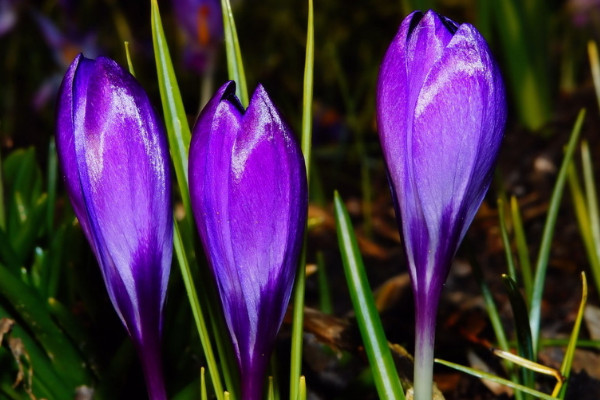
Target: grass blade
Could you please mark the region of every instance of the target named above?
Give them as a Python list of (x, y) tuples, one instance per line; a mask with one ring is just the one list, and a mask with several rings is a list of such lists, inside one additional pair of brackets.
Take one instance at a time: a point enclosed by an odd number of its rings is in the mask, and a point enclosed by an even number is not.
[(561, 374), (566, 379), (558, 394), (558, 398), (562, 400), (565, 398), (568, 384), (568, 379), (570, 375), (572, 363), (577, 345), (577, 340), (579, 335), (580, 329), (584, 314), (588, 291), (587, 288), (587, 281), (585, 273), (581, 272), (582, 282), (582, 297), (573, 329), (565, 355), (561, 367)]
[[(481, 269), (478, 263), (473, 259), (471, 263), (473, 267), (473, 274), (481, 289), (485, 304), (486, 310), (496, 337), (497, 342), (500, 349), (507, 352), (510, 350), (509, 344), (504, 331), (504, 327), (490, 289), (486, 282), (484, 281)], [(518, 377), (513, 367), (508, 362), (504, 362), (504, 365), (510, 376), (512, 381), (518, 382)], [(522, 400), (523, 396), (522, 392), (515, 392), (515, 400)]]
[(186, 257), (183, 243), (177, 223), (174, 223), (174, 246), (176, 255), (181, 271), (182, 278), (184, 283), (198, 332), (208, 366), (209, 373), (213, 384), (214, 390), (219, 400), (223, 400), (223, 388), (216, 361), (212, 347), (209, 334), (199, 301), (198, 296), (193, 281), (192, 274), (189, 267), (188, 261)]
[[(161, 20), (159, 8), (156, 0), (151, 0), (151, 18), (152, 34), (160, 93), (167, 132), (169, 147), (182, 200), (185, 209), (187, 222), (184, 231), (184, 238), (192, 237), (193, 228), (188, 219), (192, 215), (188, 185), (188, 157), (191, 134), (181, 96), (172, 63)], [(192, 246), (186, 246), (189, 251)]]
[[(307, 229), (305, 229), (303, 244), (298, 270), (296, 276), (293, 293), (292, 330), (290, 364), (290, 399), (295, 400), (299, 398), (298, 386), (292, 382), (298, 382), (301, 376), (304, 307), (305, 293), (305, 276)], [(313, 0), (308, 0), (308, 13), (306, 47), (303, 94), (301, 147), (305, 161), (307, 180), (310, 184), (310, 170), (312, 135), (312, 110), (314, 55), (314, 17)]]
[(581, 110), (579, 113), (571, 134), (560, 170), (554, 187), (542, 236), (536, 267), (532, 296), (530, 302), (530, 323), (533, 345), (534, 356), (537, 355), (539, 344), (542, 298), (543, 294), (546, 274), (554, 230), (567, 176), (568, 168), (571, 162), (578, 141), (585, 116), (585, 110)]
[(66, 382), (74, 387), (83, 384), (90, 384), (90, 378), (85, 368), (85, 362), (73, 345), (66, 337), (64, 333), (55, 323), (48, 312), (46, 304), (38, 298), (35, 292), (4, 267), (0, 265), (0, 293), (14, 308), (21, 319), (31, 331), (52, 362), (54, 368), (57, 373), (65, 378)]
[(358, 325), (372, 371), (375, 383), (380, 399), (405, 399), (400, 382), (375, 304), (372, 292), (368, 282), (358, 244), (354, 234), (349, 215), (337, 190), (334, 195), (334, 203), (338, 241), (341, 253), (345, 273)]
[(239, 43), (231, 5), (229, 0), (221, 0), (221, 4), (223, 15), (223, 23), (229, 79), (236, 82), (236, 94), (244, 107), (248, 106), (249, 100), (246, 80)]
[(600, 57), (599, 57), (597, 45), (595, 41), (588, 41), (588, 53), (591, 71), (598, 105), (600, 108)]
[(305, 377), (303, 376), (301, 376), (299, 380), (299, 400), (306, 400), (307, 398), (307, 391)]
[(585, 196), (581, 187), (580, 180), (576, 169), (573, 163), (569, 166), (568, 178), (572, 201), (578, 225), (579, 231), (583, 241), (591, 271), (592, 271), (596, 288), (600, 290), (600, 263), (595, 246)]
[(501, 235), (505, 251), (505, 257), (506, 257), (509, 275), (512, 280), (517, 281), (516, 270), (514, 263), (510, 240), (508, 236), (506, 225), (505, 214), (505, 205), (503, 199), (498, 199), (497, 201), (499, 217), (499, 224)]
[[(526, 305), (524, 300), (514, 280), (506, 275), (502, 275), (503, 281), (507, 290), (513, 313), (517, 338), (518, 351), (520, 356), (528, 360), (532, 360), (534, 355), (533, 351), (531, 334)], [(523, 384), (529, 387), (533, 387), (535, 382), (533, 371), (527, 369), (523, 369), (521, 375)]]
[(531, 297), (532, 289), (532, 277), (530, 257), (523, 224), (517, 200), (515, 196), (512, 196), (510, 200), (511, 216), (519, 261), (523, 285), (525, 292), (525, 297), (528, 301)]
[(584, 183), (588, 215), (590, 227), (596, 255), (596, 259), (600, 260), (600, 214), (598, 208), (598, 200), (596, 187), (594, 178), (592, 161), (588, 143), (584, 140), (581, 145), (581, 153), (584, 179)]
[(486, 379), (506, 386), (530, 395), (532, 395), (540, 399), (547, 400), (556, 400), (556, 398), (550, 395), (538, 391), (512, 381), (472, 368), (457, 364), (441, 359), (435, 359), (436, 363), (440, 364), (482, 379)]
[(201, 367), (201, 400), (206, 400), (208, 399), (206, 386), (205, 369), (204, 367)]
[(131, 76), (132, 74), (135, 78), (135, 72), (131, 57), (130, 50), (129, 41), (125, 41), (124, 44), (126, 58), (129, 72), (130, 72)]

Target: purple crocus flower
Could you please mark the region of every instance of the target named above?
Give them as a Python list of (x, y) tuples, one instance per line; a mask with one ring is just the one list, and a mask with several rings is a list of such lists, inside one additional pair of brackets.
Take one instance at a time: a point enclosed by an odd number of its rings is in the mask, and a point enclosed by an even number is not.
[(256, 89), (245, 112), (235, 95), (235, 83), (229, 82), (221, 87), (202, 111), (195, 126), (190, 149), (189, 174), (192, 205), (201, 239), (216, 281), (241, 374), (242, 388), (241, 398), (245, 400), (261, 400), (267, 365), (290, 298), (307, 215), (307, 184), (303, 157), (291, 131), (284, 122), (262, 86)]
[(386, 54), (381, 67), (377, 90), (377, 114), (380, 137), (398, 217), (401, 223), (415, 300), (416, 317), (415, 380), (415, 400), (431, 400), (431, 391), (435, 321), (440, 293), (456, 251), (476, 213), (490, 184), (502, 137), (506, 118), (505, 92), (500, 72), (483, 37), (472, 25), (456, 23), (432, 11), (424, 13), (417, 11), (406, 17)]
[(16, 0), (0, 0), (0, 37), (12, 30), (16, 24), (17, 20), (18, 10), (17, 11), (18, 1)]
[(171, 181), (167, 145), (163, 127), (155, 113), (146, 94), (135, 78), (110, 59), (103, 57), (93, 60), (78, 55), (69, 68), (60, 89), (57, 112), (57, 147), (68, 193), (76, 215), (98, 261), (112, 303), (137, 348), (144, 370), (150, 399), (166, 399), (161, 362), (160, 348), (162, 316), (172, 256), (172, 230)]
[(223, 37), (223, 20), (220, 0), (173, 0), (173, 9), (178, 23), (184, 32), (186, 37), (187, 45), (184, 51), (184, 61), (189, 68), (199, 72), (204, 72), (207, 68), (211, 68), (213, 60), (214, 54)]

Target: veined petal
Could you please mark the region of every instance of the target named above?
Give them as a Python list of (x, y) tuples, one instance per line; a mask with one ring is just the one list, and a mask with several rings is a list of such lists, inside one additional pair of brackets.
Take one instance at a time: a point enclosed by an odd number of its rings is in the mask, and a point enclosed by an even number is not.
[[(470, 25), (463, 24), (455, 34), (442, 57), (432, 68), (419, 94), (414, 114), (411, 161), (418, 202), (422, 208), (432, 247), (442, 254), (440, 258), (451, 259), (475, 214), (489, 185), (503, 131), (504, 121), (503, 87), (498, 81), (499, 74), (482, 39)], [(428, 280), (434, 279), (431, 275), (437, 273), (445, 278), (446, 273), (435, 271), (430, 265), (427, 269)], [(410, 215), (402, 216), (409, 219)]]
[(425, 15), (413, 13), (404, 20), (382, 63), (377, 92), (377, 117), (380, 137), (397, 215), (402, 228), (415, 300), (417, 328), (415, 349), (415, 398), (431, 398), (431, 383), (436, 310), (443, 283), (446, 278), (453, 257), (489, 186), (502, 137), (506, 115), (503, 85), (499, 71), (483, 38), (473, 27), (467, 24), (460, 25), (429, 10)]
[(256, 350), (248, 351), (259, 344), (251, 342), (271, 336), (273, 340), (282, 321), (290, 295), (296, 268), (297, 257), (299, 253), (307, 204), (304, 164), (299, 150), (289, 130), (280, 117), (263, 88), (259, 86), (252, 97), (249, 107), (244, 115), (240, 134), (234, 146), (229, 195), (242, 201), (230, 202), (230, 221), (232, 228), (232, 241), (236, 244), (234, 254), (244, 301), (237, 306), (247, 307), (247, 312), (251, 319), (250, 336), (243, 325), (239, 324), (237, 335), (243, 339), (249, 338), (250, 342), (240, 346), (240, 352), (247, 351), (248, 362), (257, 356)]
[[(77, 160), (75, 150), (75, 143), (73, 131), (74, 124), (73, 117), (74, 106), (73, 101), (73, 83), (75, 75), (81, 63), (85, 58), (80, 54), (75, 59), (69, 67), (62, 82), (57, 107), (57, 136), (56, 138), (58, 155), (61, 161), (63, 172), (65, 176), (65, 181), (71, 202), (80, 224), (88, 238), (91, 234), (89, 223), (79, 180), (79, 173)], [(92, 246), (95, 253), (95, 243), (94, 243)]]
[(110, 59), (101, 57), (96, 60), (89, 60), (79, 55), (71, 65), (62, 83), (59, 98), (57, 121), (57, 147), (69, 195), (76, 214), (98, 260), (110, 299), (132, 339), (141, 357), (151, 399), (166, 399), (160, 361), (160, 341), (162, 322), (162, 311), (165, 299), (172, 254), (172, 208), (170, 195), (171, 181), (165, 133), (143, 89), (132, 76)]
[(450, 262), (488, 187), (502, 136), (506, 112), (503, 84), (497, 67), (483, 38), (470, 24), (459, 25), (429, 10), (424, 16), (418, 12), (409, 15), (403, 22), (383, 61), (378, 84), (378, 120), (380, 136), (397, 210), (401, 218), (413, 284), (427, 287), (438, 274), (444, 280)]
[(151, 320), (158, 330), (161, 312), (165, 297), (171, 259), (172, 225), (169, 170), (166, 141), (163, 130), (143, 90), (136, 81), (113, 61), (106, 58), (89, 60), (80, 55), (73, 62), (64, 79), (59, 99), (57, 145), (70, 196), (77, 216), (98, 258), (111, 300), (131, 335), (141, 340), (144, 331), (142, 325)]
[(190, 181), (192, 202), (201, 238), (218, 285), (226, 319), (242, 375), (243, 396), (247, 399), (260, 399), (265, 371), (271, 351), (289, 301), (306, 219), (307, 205), (307, 186), (303, 159), (299, 147), (263, 88), (259, 86), (253, 95), (248, 109), (244, 112), (234, 96), (235, 86), (231, 82), (221, 88), (202, 112), (196, 124), (190, 150)]

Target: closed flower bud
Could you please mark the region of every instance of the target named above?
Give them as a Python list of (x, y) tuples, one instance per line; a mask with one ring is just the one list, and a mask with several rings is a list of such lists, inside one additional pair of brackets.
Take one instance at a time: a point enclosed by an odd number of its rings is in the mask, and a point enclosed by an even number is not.
[(242, 391), (241, 399), (250, 400), (261, 400), (267, 365), (290, 298), (307, 216), (307, 187), (304, 160), (291, 131), (283, 121), (262, 86), (256, 89), (246, 111), (235, 96), (235, 84), (231, 81), (220, 88), (201, 113), (194, 129), (190, 150), (189, 171), (191, 200), (201, 239), (216, 281), (241, 375)]
[[(471, 24), (459, 24), (432, 11), (423, 14), (417, 11), (406, 17), (386, 54), (381, 67), (377, 90), (377, 117), (380, 139), (387, 167), (398, 219), (401, 224), (415, 299), (416, 314), (415, 391), (417, 400), (431, 399), (431, 374), (436, 312), (442, 286), (447, 276), (452, 259), (489, 187), (503, 134), (506, 116), (505, 92), (500, 72), (483, 37)], [(419, 388), (429, 385), (429, 392)]]
[(166, 399), (161, 364), (160, 347), (162, 316), (172, 256), (172, 228), (171, 181), (166, 138), (161, 124), (154, 111), (146, 94), (135, 78), (110, 59), (103, 57), (91, 60), (78, 55), (67, 71), (60, 89), (57, 112), (57, 147), (68, 193), (76, 215), (98, 261), (112, 303), (133, 341), (141, 358), (150, 397), (154, 399)]

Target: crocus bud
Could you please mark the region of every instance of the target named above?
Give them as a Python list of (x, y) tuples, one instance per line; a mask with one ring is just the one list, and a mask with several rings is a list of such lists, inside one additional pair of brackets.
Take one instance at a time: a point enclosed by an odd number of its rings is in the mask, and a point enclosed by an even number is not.
[(377, 89), (377, 117), (380, 139), (387, 167), (398, 219), (401, 224), (415, 299), (416, 315), (415, 392), (417, 400), (431, 400), (431, 375), (436, 312), (442, 286), (447, 276), (452, 259), (489, 187), (503, 134), (506, 116), (505, 92), (500, 72), (483, 37), (471, 24), (459, 24), (432, 11), (424, 13), (416, 11), (404, 19), (382, 62)]
[(235, 95), (235, 83), (229, 82), (220, 88), (201, 113), (194, 128), (190, 149), (189, 172), (191, 200), (200, 236), (217, 284), (226, 320), (239, 366), (242, 386), (242, 400), (261, 400), (267, 364), (290, 298), (307, 215), (307, 184), (303, 157), (291, 131), (284, 122), (262, 86), (256, 89), (245, 112)]
[(162, 316), (172, 256), (172, 229), (171, 180), (166, 139), (163, 128), (146, 94), (135, 78), (110, 59), (103, 57), (93, 60), (78, 55), (69, 67), (60, 89), (57, 112), (57, 148), (68, 193), (76, 215), (98, 261), (112, 303), (138, 350), (143, 366), (150, 399), (166, 399), (161, 363), (160, 348)]

